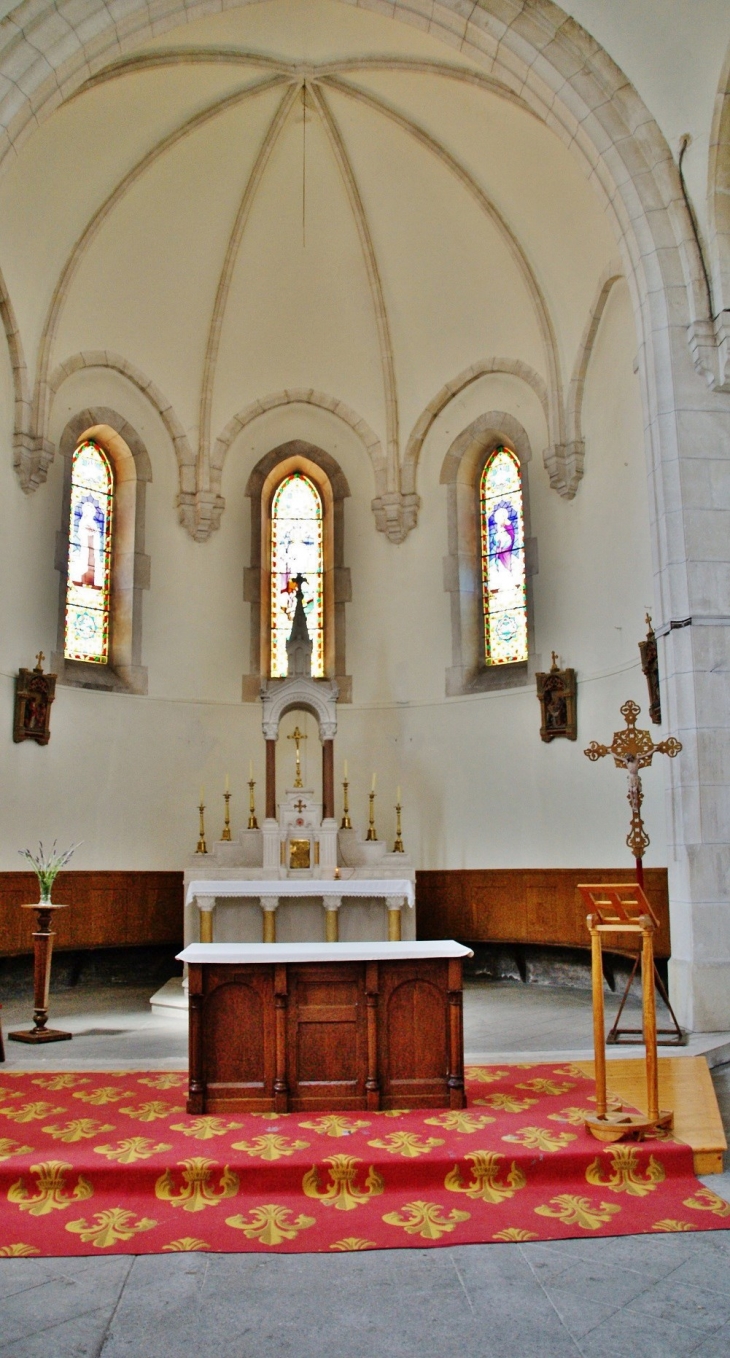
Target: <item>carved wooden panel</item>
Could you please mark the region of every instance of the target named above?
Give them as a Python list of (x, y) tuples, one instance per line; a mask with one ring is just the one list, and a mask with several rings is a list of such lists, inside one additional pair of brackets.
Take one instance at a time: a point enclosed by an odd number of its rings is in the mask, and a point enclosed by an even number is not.
[[(631, 882), (636, 879), (632, 868), (569, 869), (489, 869), (425, 871), (417, 873), (417, 931), (420, 939), (454, 938), (464, 942), (496, 942), (590, 948), (590, 941), (585, 921), (585, 909), (576, 888), (579, 882)], [(660, 923), (655, 942), (656, 957), (665, 958), (671, 955), (667, 870), (663, 868), (645, 868), (645, 889)], [(604, 946), (609, 950), (612, 942), (608, 937)], [(613, 945), (620, 950), (617, 939)]]
[(269, 964), (202, 963), (190, 965), (189, 1113), (198, 1113), (440, 1107), (464, 1107), (461, 959), (419, 959), (402, 961)]
[[(54, 949), (77, 949), (160, 944), (183, 945), (183, 872), (121, 871), (67, 871), (60, 874), (53, 888), (53, 900), (71, 905), (71, 910), (60, 912), (54, 926), (56, 930)], [(33, 914), (19, 908), (22, 903), (36, 901), (39, 895), (37, 879), (32, 872), (2, 872), (0, 876), (0, 956), (32, 953)]]

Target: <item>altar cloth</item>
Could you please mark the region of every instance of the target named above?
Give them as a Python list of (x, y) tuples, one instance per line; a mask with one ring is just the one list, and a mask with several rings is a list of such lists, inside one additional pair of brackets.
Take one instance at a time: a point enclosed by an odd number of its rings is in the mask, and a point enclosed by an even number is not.
[(390, 961), (474, 956), (472, 950), (452, 940), (371, 942), (337, 942), (323, 943), (301, 942), (267, 944), (261, 943), (190, 943), (176, 958), (189, 964), (202, 963), (222, 964), (322, 962), (353, 961)]

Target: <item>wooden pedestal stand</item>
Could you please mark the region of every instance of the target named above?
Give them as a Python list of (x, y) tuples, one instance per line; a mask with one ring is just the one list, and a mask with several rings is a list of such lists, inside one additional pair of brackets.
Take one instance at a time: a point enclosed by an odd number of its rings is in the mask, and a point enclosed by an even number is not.
[(20, 908), (36, 910), (37, 916), (37, 930), (34, 934), (34, 1029), (8, 1033), (8, 1039), (31, 1044), (38, 1044), (72, 1039), (72, 1034), (61, 1030), (47, 1029), (49, 989), (54, 932), (51, 928), (52, 911), (68, 908), (63, 904), (52, 904), (46, 901), (25, 905)]
[[(596, 1092), (596, 1115), (585, 1120), (586, 1129), (600, 1141), (612, 1142), (631, 1137), (640, 1138), (654, 1135), (658, 1130), (673, 1126), (673, 1112), (659, 1109), (653, 936), (658, 924), (646, 895), (638, 884), (579, 885), (578, 889), (591, 912), (586, 917), (591, 936), (593, 1013)], [(642, 997), (647, 1093), (647, 1114), (633, 1114), (614, 1106), (609, 1110), (607, 1097), (602, 952), (602, 935), (641, 936)]]

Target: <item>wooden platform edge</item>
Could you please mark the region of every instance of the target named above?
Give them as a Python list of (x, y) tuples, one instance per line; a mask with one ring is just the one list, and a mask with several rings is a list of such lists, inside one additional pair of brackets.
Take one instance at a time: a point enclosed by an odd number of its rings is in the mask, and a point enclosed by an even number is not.
[[(693, 1152), (694, 1171), (698, 1176), (723, 1172), (727, 1141), (708, 1064), (704, 1056), (659, 1057), (659, 1106), (674, 1111), (674, 1133), (677, 1139), (690, 1146)], [(609, 1060), (607, 1071), (609, 1092), (642, 1110), (647, 1106), (643, 1058)], [(575, 1063), (591, 1079), (594, 1075), (593, 1061)]]

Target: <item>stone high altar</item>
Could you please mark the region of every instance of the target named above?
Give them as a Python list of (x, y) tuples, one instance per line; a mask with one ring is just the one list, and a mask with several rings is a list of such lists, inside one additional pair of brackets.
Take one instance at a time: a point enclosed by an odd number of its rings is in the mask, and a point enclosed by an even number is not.
[[(185, 946), (195, 942), (381, 941), (415, 938), (415, 871), (410, 857), (403, 852), (388, 853), (385, 840), (364, 839), (348, 824), (338, 827), (334, 812), (334, 740), (337, 728), (337, 684), (311, 678), (311, 648), (298, 584), (296, 614), (288, 644), (288, 678), (267, 681), (261, 692), (263, 733), (266, 749), (265, 820), (241, 831), (238, 840), (215, 842), (210, 854), (195, 853), (185, 873)], [(322, 801), (318, 801), (313, 789), (302, 787), (297, 736), (295, 783), (276, 801), (276, 748), (282, 716), (291, 711), (307, 711), (317, 720), (322, 748)]]

